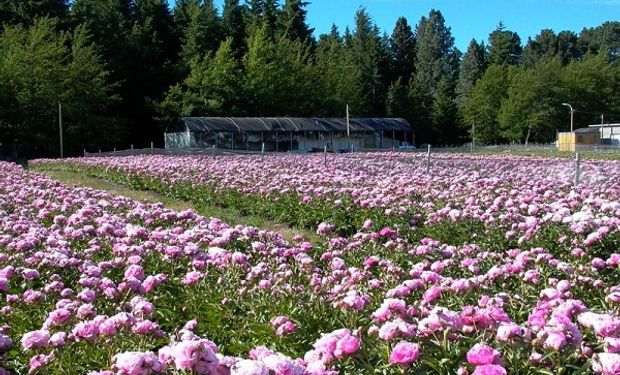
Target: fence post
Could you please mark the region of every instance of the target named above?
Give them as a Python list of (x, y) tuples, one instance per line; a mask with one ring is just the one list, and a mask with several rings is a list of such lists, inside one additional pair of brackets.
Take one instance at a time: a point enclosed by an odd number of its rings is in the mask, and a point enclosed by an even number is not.
[(83, 156), (86, 157), (86, 149), (83, 149)]
[(113, 149), (113, 153), (115, 156), (116, 152), (116, 147), (114, 147)]
[(261, 155), (264, 156), (265, 150), (265, 144), (263, 141), (261, 149)]
[(574, 182), (574, 186), (576, 186), (579, 184), (580, 176), (580, 154), (581, 153), (577, 152), (575, 158), (575, 171)]
[(325, 144), (324, 147), (324, 167), (327, 168), (327, 144)]
[(98, 151), (99, 154), (101, 154), (101, 148), (99, 148)]
[(213, 144), (211, 148), (211, 155), (214, 160), (215, 158), (215, 144)]
[(430, 170), (431, 158), (431, 145), (429, 144), (427, 148), (427, 153), (426, 170), (426, 174), (429, 174)]
[(134, 145), (132, 144), (131, 143), (130, 149), (133, 150), (134, 149)]
[(151, 156), (154, 152), (154, 145), (152, 140), (150, 144), (150, 149), (151, 151), (150, 150)]

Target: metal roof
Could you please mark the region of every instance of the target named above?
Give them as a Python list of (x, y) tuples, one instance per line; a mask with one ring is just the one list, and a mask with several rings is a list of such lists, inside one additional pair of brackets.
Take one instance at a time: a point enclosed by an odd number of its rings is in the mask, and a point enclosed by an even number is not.
[(588, 127), (587, 128), (583, 128), (575, 129), (574, 132), (577, 133), (596, 133), (600, 132), (600, 130), (596, 128), (592, 128)]
[[(285, 117), (249, 117), (245, 118), (233, 117), (183, 117), (176, 121), (167, 129), (166, 133), (185, 132), (261, 132), (290, 131), (298, 132), (305, 131), (336, 132), (347, 132), (346, 118), (307, 118)], [(351, 132), (368, 131), (411, 131), (411, 126), (407, 121), (401, 118), (358, 118), (349, 120)]]

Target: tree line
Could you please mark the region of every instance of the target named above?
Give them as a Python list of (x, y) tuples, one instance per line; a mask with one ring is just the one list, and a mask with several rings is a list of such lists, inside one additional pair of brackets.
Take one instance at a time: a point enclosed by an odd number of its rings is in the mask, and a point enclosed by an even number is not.
[(226, 0), (220, 11), (211, 0), (177, 0), (172, 10), (165, 0), (34, 0), (7, 0), (0, 2), (0, 143), (16, 143), (23, 152), (34, 155), (58, 155), (58, 102), (62, 103), (66, 153), (77, 154), (84, 149), (145, 146), (152, 141), (161, 144), (164, 127), (176, 116), (311, 116), (342, 117), (347, 103), (354, 117), (404, 117), (413, 125), (417, 143), (452, 145), (470, 142), (473, 136), (477, 144), (508, 142), (550, 142), (558, 131), (568, 131), (570, 112), (561, 103), (568, 102), (575, 108), (576, 127), (598, 122), (601, 114), (606, 114), (602, 121), (620, 120), (620, 22), (610, 22), (576, 32), (544, 30), (524, 43), (518, 34), (499, 24), (486, 41), (472, 40), (464, 53), (454, 46), (454, 38), (440, 10), (432, 10), (413, 24), (404, 17), (397, 19), (392, 34), (382, 33), (366, 10), (361, 8), (354, 14), (355, 28), (340, 30), (334, 25), (329, 33), (316, 37), (306, 18), (308, 2), (301, 0)]

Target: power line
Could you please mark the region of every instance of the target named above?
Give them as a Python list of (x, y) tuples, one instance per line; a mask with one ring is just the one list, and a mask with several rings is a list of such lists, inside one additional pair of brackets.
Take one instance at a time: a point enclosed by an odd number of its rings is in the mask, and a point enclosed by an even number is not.
[(591, 112), (579, 110), (574, 110), (574, 112), (579, 113), (589, 114), (599, 116), (601, 115), (613, 117), (620, 117), (620, 114), (616, 113), (607, 113), (595, 112)]

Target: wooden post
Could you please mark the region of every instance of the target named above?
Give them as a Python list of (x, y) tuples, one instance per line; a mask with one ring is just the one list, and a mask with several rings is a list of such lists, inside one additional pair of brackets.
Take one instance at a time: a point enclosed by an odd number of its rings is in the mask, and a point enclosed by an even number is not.
[(393, 151), (395, 148), (395, 131), (393, 128), (392, 135), (392, 139)]
[(211, 148), (211, 155), (214, 160), (215, 158), (215, 144), (213, 144)]
[(327, 144), (325, 144), (324, 147), (324, 167), (327, 168)]
[(581, 153), (577, 152), (575, 158), (575, 169), (574, 182), (574, 186), (576, 186), (579, 184), (580, 176), (580, 154)]
[(426, 174), (429, 174), (430, 170), (431, 156), (431, 146), (429, 143), (427, 150), (427, 155), (426, 170)]
[(261, 155), (265, 156), (264, 155), (265, 151), (265, 144), (263, 141), (261, 151)]

